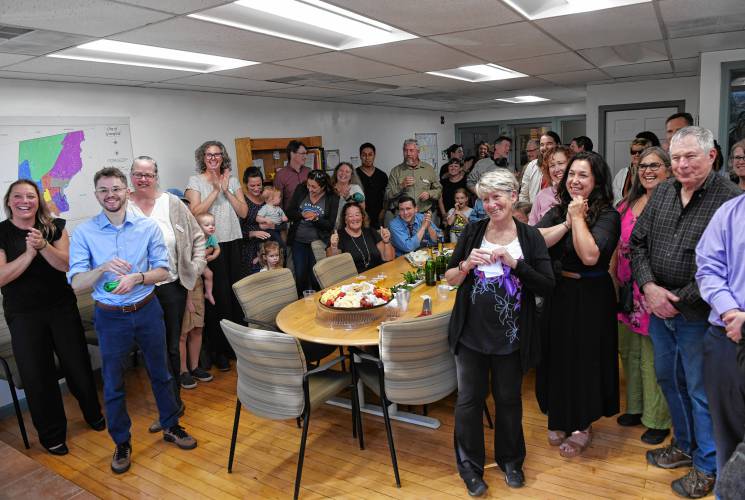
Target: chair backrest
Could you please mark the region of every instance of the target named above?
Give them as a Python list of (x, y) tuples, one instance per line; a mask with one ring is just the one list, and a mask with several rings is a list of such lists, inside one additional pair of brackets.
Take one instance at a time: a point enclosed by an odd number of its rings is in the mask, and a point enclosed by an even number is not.
[(384, 366), (386, 396), (390, 401), (403, 404), (427, 404), (440, 400), (454, 391), (457, 386), (457, 380), (454, 357), (449, 348), (448, 337), (448, 328), (450, 317), (450, 312), (430, 316), (382, 323), (380, 334), (380, 357)]
[(318, 261), (313, 267), (314, 274), (319, 283), (322, 288), (327, 288), (346, 279), (354, 276), (358, 274), (351, 254), (347, 253), (340, 253), (340, 254)]
[(244, 407), (258, 416), (274, 420), (296, 418), (302, 414), (304, 407), (303, 377), (307, 369), (304, 355), (299, 341), (293, 337), (282, 333), (256, 329), (242, 326), (227, 320), (223, 320), (219, 323), (225, 335), (235, 352), (237, 361), (237, 389), (238, 397)]
[(277, 315), (282, 308), (298, 299), (295, 281), (290, 270), (283, 268), (253, 274), (242, 279), (232, 285), (233, 290), (243, 310), (245, 318), (273, 324)]

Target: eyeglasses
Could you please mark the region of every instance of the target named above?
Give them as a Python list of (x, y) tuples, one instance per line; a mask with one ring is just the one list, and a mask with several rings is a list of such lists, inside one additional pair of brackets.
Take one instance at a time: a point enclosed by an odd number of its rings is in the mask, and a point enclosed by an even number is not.
[(127, 190), (125, 189), (127, 188), (123, 187), (116, 186), (110, 189), (104, 188), (99, 188), (95, 189), (96, 194), (103, 195), (108, 195), (109, 193), (114, 194), (116, 195), (125, 191)]
[(135, 172), (131, 174), (133, 178), (140, 179), (146, 179), (151, 180), (155, 178), (156, 176), (155, 174), (149, 173), (137, 172)]
[(731, 158), (735, 161), (745, 161), (745, 156), (734, 156)]
[(221, 152), (217, 153), (207, 153), (205, 154), (205, 158), (210, 159), (221, 158), (223, 157), (223, 153)]
[(642, 155), (640, 154), (644, 151), (642, 150), (634, 151), (636, 150), (630, 150), (630, 154), (633, 156)]
[(652, 163), (647, 163), (649, 164), (640, 163), (638, 166), (638, 170), (642, 170), (648, 169), (655, 173), (659, 168), (663, 166), (663, 164), (658, 162), (654, 162)]

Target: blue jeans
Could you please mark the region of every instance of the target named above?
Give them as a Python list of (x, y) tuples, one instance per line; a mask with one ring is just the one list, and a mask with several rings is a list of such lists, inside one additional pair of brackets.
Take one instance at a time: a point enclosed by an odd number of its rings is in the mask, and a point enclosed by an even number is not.
[(163, 311), (157, 299), (153, 299), (141, 309), (130, 313), (95, 308), (94, 319), (102, 360), (103, 393), (109, 432), (116, 445), (130, 441), (131, 421), (126, 409), (124, 379), (128, 356), (136, 343), (143, 355), (159, 414), (161, 426), (166, 429), (177, 424), (179, 408), (174, 394), (172, 378), (168, 368), (165, 328), (163, 317)]
[(703, 367), (704, 341), (709, 324), (705, 321), (687, 321), (680, 314), (670, 319), (660, 319), (652, 314), (650, 318), (649, 335), (654, 347), (654, 360), (657, 379), (668, 403), (677, 447), (692, 455), (694, 467), (707, 474), (715, 474), (717, 469), (712, 420), (704, 385)]
[(320, 288), (313, 274), (313, 267), (316, 263), (312, 248), (310, 243), (302, 243), (296, 241), (292, 243), (292, 255), (297, 291), (300, 298), (304, 290), (317, 290)]

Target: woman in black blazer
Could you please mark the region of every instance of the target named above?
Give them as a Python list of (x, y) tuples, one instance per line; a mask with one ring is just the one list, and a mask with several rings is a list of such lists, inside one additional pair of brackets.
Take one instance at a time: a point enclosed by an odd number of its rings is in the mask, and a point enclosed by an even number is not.
[(481, 496), (487, 487), (483, 479), (485, 455), (482, 414), (489, 387), (490, 373), (492, 382), (491, 390), (496, 404), (494, 445), (496, 462), (505, 474), (505, 480), (509, 487), (521, 487), (525, 483), (522, 467), (526, 452), (522, 427), (521, 383), (523, 374), (537, 363), (540, 350), (538, 343), (535, 297), (549, 294), (554, 286), (554, 277), (547, 248), (538, 230), (512, 218), (512, 206), (517, 200), (518, 182), (506, 168), (483, 175), (475, 188), (489, 218), (467, 225), (459, 239), (445, 276), (450, 285), (459, 285), (450, 323), (449, 342), (455, 356), (458, 381), (458, 397), (455, 412), (455, 451), (458, 470), (471, 496)]

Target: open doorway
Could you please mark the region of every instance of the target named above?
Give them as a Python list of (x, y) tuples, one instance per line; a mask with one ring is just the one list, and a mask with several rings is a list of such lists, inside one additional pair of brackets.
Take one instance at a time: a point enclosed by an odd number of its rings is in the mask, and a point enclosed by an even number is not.
[(526, 151), (527, 143), (531, 140), (540, 140), (541, 135), (551, 129), (551, 122), (536, 123), (513, 125), (513, 156), (517, 161), (513, 162), (520, 168), (528, 162)]

